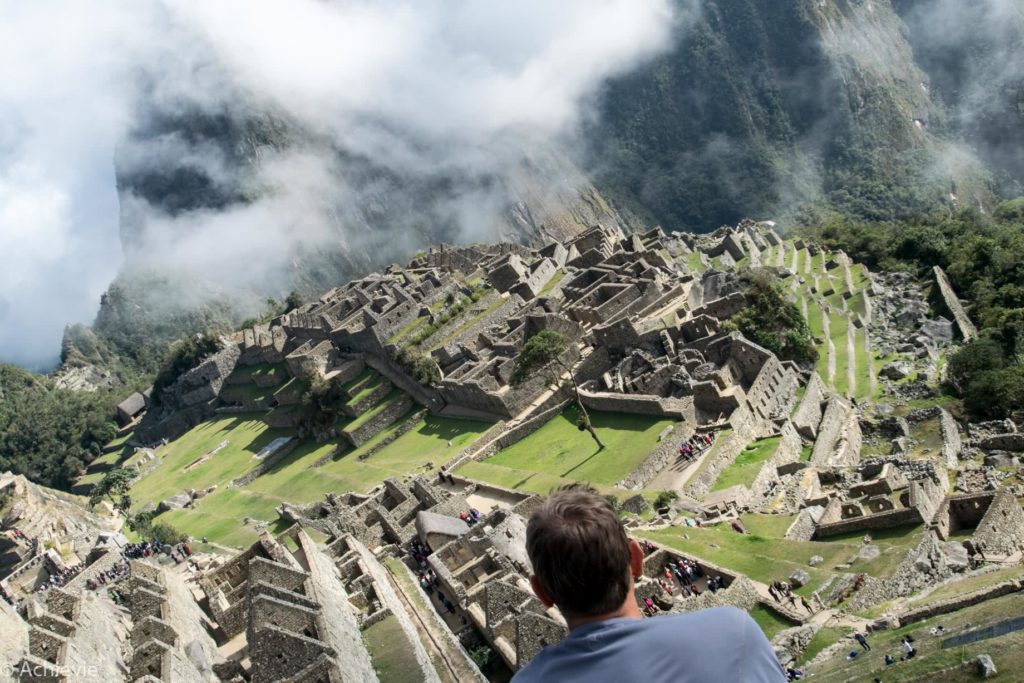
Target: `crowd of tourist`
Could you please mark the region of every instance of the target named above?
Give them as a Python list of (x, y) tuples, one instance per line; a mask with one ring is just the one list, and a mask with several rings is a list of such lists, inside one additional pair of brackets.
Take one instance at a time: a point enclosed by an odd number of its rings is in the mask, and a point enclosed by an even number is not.
[[(658, 581), (666, 595), (678, 594), (684, 597), (698, 596), (702, 592), (698, 585), (699, 580), (705, 576), (705, 572), (697, 562), (686, 558), (681, 558), (677, 560), (669, 559), (664, 566), (664, 578), (659, 577)], [(726, 586), (724, 577), (716, 575), (707, 577), (705, 588), (713, 593)]]
[(37, 586), (33, 592), (38, 593), (43, 593), (52, 588), (63, 587), (80, 573), (84, 565), (80, 563), (71, 567), (65, 567), (57, 571), (50, 573), (47, 579)]
[(474, 526), (481, 518), (481, 514), (476, 508), (471, 508), (468, 512), (466, 511), (460, 512), (459, 518), (470, 526)]
[(421, 569), (425, 569), (427, 566), (427, 557), (433, 552), (427, 545), (422, 543), (419, 539), (415, 538), (410, 542), (410, 553), (413, 558)]
[(685, 461), (694, 461), (702, 453), (713, 445), (716, 434), (715, 432), (700, 434), (695, 434), (679, 445), (679, 459)]
[(788, 602), (795, 609), (803, 608), (809, 613), (813, 614), (813, 608), (805, 597), (794, 592), (791, 584), (776, 580), (771, 583), (768, 588), (769, 595), (777, 602), (781, 604)]

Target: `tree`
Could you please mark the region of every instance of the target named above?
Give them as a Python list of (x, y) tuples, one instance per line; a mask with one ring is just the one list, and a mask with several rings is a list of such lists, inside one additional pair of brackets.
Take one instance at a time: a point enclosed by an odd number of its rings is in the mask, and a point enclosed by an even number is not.
[(292, 290), (285, 299), (283, 308), (285, 313), (289, 312), (302, 306), (303, 302), (302, 298), (296, 290)]
[(115, 468), (106, 473), (100, 481), (93, 489), (90, 495), (90, 504), (95, 505), (105, 498), (109, 498), (113, 504), (117, 505), (119, 498), (126, 497), (136, 473), (133, 469)]
[(578, 385), (574, 376), (575, 363), (570, 365), (562, 359), (569, 346), (568, 340), (561, 334), (553, 330), (543, 330), (527, 340), (516, 360), (511, 379), (513, 385), (519, 384), (542, 371), (549, 371), (553, 365), (563, 372), (557, 374), (553, 372), (546, 376), (550, 384), (559, 384), (558, 374), (567, 375), (580, 416), (578, 424), (579, 428), (588, 431), (600, 450), (605, 447), (593, 427), (588, 413), (582, 402)]

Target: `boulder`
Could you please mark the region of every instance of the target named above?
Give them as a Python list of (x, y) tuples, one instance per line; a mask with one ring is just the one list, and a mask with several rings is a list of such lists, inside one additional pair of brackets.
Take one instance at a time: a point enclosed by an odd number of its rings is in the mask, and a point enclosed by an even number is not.
[(788, 581), (796, 587), (800, 587), (807, 584), (810, 580), (810, 576), (804, 569), (796, 569), (790, 576)]
[(189, 505), (192, 501), (192, 497), (188, 492), (183, 492), (160, 502), (157, 507), (157, 514), (162, 513), (174, 509), (180, 509)]
[(997, 674), (997, 671), (991, 656), (983, 653), (978, 655), (975, 661), (976, 661), (979, 673), (983, 678), (987, 679), (993, 677)]
[(913, 371), (913, 365), (904, 361), (894, 361), (884, 365), (879, 372), (882, 376), (892, 380), (900, 380), (909, 376)]
[(953, 327), (952, 322), (943, 318), (933, 320), (926, 320), (922, 323), (921, 328), (922, 334), (936, 341), (941, 341), (945, 342), (952, 341), (953, 337)]
[(984, 465), (990, 467), (1015, 467), (1021, 464), (1020, 458), (1005, 451), (993, 451), (984, 455)]
[(950, 541), (941, 545), (941, 551), (946, 567), (953, 572), (961, 572), (966, 571), (969, 567), (969, 558), (967, 550), (960, 542)]
[(823, 562), (823, 557), (819, 555), (814, 555), (809, 560), (808, 564), (813, 567), (818, 565)]
[(982, 450), (991, 451), (995, 450), (1014, 451), (1024, 451), (1024, 433), (1018, 432), (1011, 433), (997, 434), (983, 438), (979, 444)]
[(638, 494), (622, 502), (622, 509), (629, 513), (640, 514), (648, 508), (648, 502), (644, 499), (642, 495)]

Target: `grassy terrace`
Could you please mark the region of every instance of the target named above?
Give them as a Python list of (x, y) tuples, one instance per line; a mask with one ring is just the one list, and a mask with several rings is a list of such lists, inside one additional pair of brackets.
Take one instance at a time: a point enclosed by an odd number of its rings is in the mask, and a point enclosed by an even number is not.
[(590, 411), (592, 422), (606, 447), (604, 451), (599, 451), (588, 433), (576, 427), (577, 409), (572, 405), (531, 435), (482, 462), (468, 462), (459, 469), (460, 474), (501, 485), (547, 494), (552, 487), (576, 481), (584, 481), (609, 488), (630, 473), (657, 445), (657, 437), (661, 430), (673, 421), (638, 415)]
[(386, 409), (392, 404), (400, 400), (404, 395), (399, 389), (393, 389), (389, 394), (382, 399), (375, 405), (361, 414), (346, 425), (345, 431), (350, 433), (361, 427), (374, 418)]
[(734, 462), (721, 473), (711, 490), (716, 491), (739, 485), (749, 486), (753, 482), (763, 465), (776, 451), (782, 437), (771, 437), (754, 442), (749, 445), (742, 451)]
[[(427, 463), (440, 464), (476, 439), (489, 425), (481, 422), (428, 416), (409, 431), (367, 459), (361, 461), (359, 457), (374, 448), (400, 428), (403, 421), (399, 421), (358, 449), (346, 451), (342, 445), (336, 457), (319, 468), (311, 469), (314, 463), (339, 450), (339, 442), (322, 443), (304, 442), (288, 454), (284, 459), (243, 489), (220, 487), (213, 493), (199, 501), (194, 508), (168, 511), (159, 517), (196, 537), (207, 536), (216, 541), (234, 546), (246, 545), (255, 539), (255, 529), (241, 524), (246, 517), (267, 521), (277, 519), (275, 508), (285, 501), (300, 504), (313, 502), (329, 492), (368, 491), (388, 477), (401, 477), (407, 474), (429, 474)], [(243, 475), (250, 467), (242, 467), (231, 473), (227, 480)]]
[(778, 633), (797, 624), (786, 619), (777, 613), (759, 604), (750, 610), (750, 615), (769, 639), (773, 638)]
[(379, 374), (374, 372), (370, 372), (363, 382), (353, 385), (355, 392), (347, 403), (350, 406), (355, 405), (375, 391), (387, 381), (384, 377)]
[(441, 347), (455, 339), (475, 324), (492, 313), (505, 303), (506, 299), (500, 296), (495, 296), (488, 306), (476, 314), (468, 318), (444, 337), (438, 340), (433, 341), (429, 349), (431, 351)]
[[(673, 528), (639, 532), (641, 536), (745, 574), (753, 579), (767, 583), (776, 579), (785, 580), (795, 569), (804, 569), (811, 577), (809, 584), (799, 589), (799, 593), (808, 596), (824, 582), (838, 564), (849, 562), (862, 546), (862, 534), (835, 537), (826, 541), (793, 541), (784, 538), (785, 532), (796, 516), (747, 514), (741, 517), (750, 534), (740, 535), (725, 524), (703, 528)], [(850, 571), (862, 571), (877, 577), (888, 577), (903, 559), (908, 549), (920, 542), (922, 531), (919, 526), (877, 532), (873, 539), (883, 552), (879, 557), (870, 561), (857, 560)], [(814, 555), (822, 555), (824, 562), (814, 568), (806, 563)]]
[(559, 285), (566, 275), (566, 271), (563, 269), (558, 269), (549, 281), (538, 294), (538, 297), (543, 297), (548, 295)]
[[(979, 681), (974, 666), (939, 674), (942, 670), (956, 667), (984, 652), (991, 655), (998, 670), (997, 681), (1024, 681), (1024, 630), (958, 647), (941, 649), (941, 641), (950, 636), (1019, 616), (1024, 612), (1024, 594), (1017, 593), (1000, 599), (979, 604), (952, 614), (943, 615), (894, 630), (877, 631), (868, 637), (872, 651), (851, 661), (844, 657), (849, 650), (858, 649), (853, 643), (825, 661), (808, 668), (814, 681), (870, 681), (876, 678), (886, 681), (907, 680), (930, 681)], [(917, 655), (913, 660), (900, 661), (900, 639), (907, 634), (914, 636)], [(944, 626), (947, 632), (942, 636), (931, 636), (928, 629), (938, 625)], [(884, 654), (892, 654), (898, 661), (889, 667), (884, 664)]]
[[(258, 464), (253, 456), (276, 438), (290, 434), (287, 430), (269, 428), (255, 413), (234, 415), (202, 423), (178, 439), (159, 450), (160, 461), (156, 468), (132, 485), (132, 495), (137, 507), (147, 502), (156, 503), (190, 488), (200, 490), (215, 485), (221, 487)], [(226, 440), (228, 445), (200, 464), (193, 464)]]
[(232, 381), (239, 381), (242, 383), (252, 382), (256, 377), (277, 376), (284, 378), (288, 377), (288, 371), (283, 363), (270, 364), (268, 363), (262, 363), (253, 365), (237, 367), (231, 374)]
[(398, 683), (418, 683), (425, 680), (416, 658), (413, 648), (396, 617), (392, 615), (372, 625), (361, 633), (366, 644), (376, 673), (380, 680)]

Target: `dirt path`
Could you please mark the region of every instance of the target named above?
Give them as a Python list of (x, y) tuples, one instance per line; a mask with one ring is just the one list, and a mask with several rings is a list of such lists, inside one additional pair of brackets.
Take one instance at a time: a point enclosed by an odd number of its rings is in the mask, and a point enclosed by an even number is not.
[(858, 388), (857, 383), (857, 369), (854, 333), (856, 328), (852, 323), (847, 325), (847, 354), (848, 358), (847, 365), (847, 370), (848, 392), (850, 396), (856, 396)]

